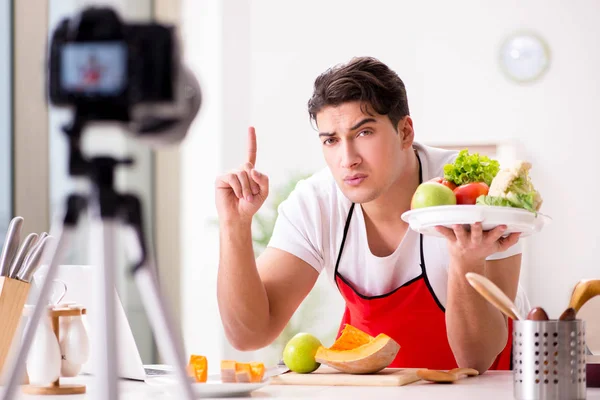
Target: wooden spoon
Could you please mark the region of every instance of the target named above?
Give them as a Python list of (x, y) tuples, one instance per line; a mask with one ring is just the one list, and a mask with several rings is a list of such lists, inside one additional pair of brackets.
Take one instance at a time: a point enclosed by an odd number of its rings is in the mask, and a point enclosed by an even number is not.
[(478, 371), (472, 368), (455, 368), (447, 372), (457, 375), (460, 379), (463, 375), (470, 377), (479, 375)]
[(600, 280), (581, 280), (574, 288), (570, 299), (569, 308), (573, 308), (576, 314), (584, 304), (590, 299), (600, 294)]
[(487, 300), (506, 315), (514, 320), (523, 320), (523, 318), (512, 301), (506, 296), (504, 292), (491, 281), (483, 276), (469, 271), (465, 276), (472, 287)]
[(545, 321), (549, 320), (549, 318), (547, 314), (543, 308), (541, 307), (534, 307), (529, 313), (527, 316), (527, 320), (541, 321)]
[(559, 320), (564, 321), (572, 321), (576, 320), (576, 312), (574, 308), (570, 307), (569, 307), (560, 315)]
[(558, 320), (568, 321), (576, 320), (576, 314), (587, 301), (600, 294), (600, 280), (581, 280), (575, 286), (571, 295), (569, 306), (560, 316)]
[(417, 376), (422, 379), (430, 382), (441, 383), (452, 383), (464, 377), (475, 376), (479, 374), (477, 370), (469, 368), (456, 368), (446, 372), (446, 371), (437, 370), (421, 369), (416, 372)]

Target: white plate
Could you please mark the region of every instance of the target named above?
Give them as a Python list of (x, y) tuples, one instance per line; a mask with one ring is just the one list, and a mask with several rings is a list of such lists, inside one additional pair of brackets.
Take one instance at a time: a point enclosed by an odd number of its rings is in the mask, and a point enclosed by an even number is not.
[(440, 206), (420, 208), (408, 211), (402, 215), (402, 219), (407, 222), (412, 230), (427, 235), (443, 237), (435, 230), (435, 226), (444, 226), (450, 228), (454, 225), (459, 224), (467, 225), (482, 221), (482, 227), (485, 232), (501, 225), (507, 225), (506, 235), (515, 232), (521, 232), (521, 237), (526, 237), (538, 232), (553, 220), (549, 217), (540, 213), (535, 214), (523, 209), (508, 207), (477, 205), (454, 205), (452, 206)]
[[(226, 397), (247, 396), (252, 392), (268, 384), (270, 380), (269, 378), (263, 379), (263, 381), (255, 383), (223, 383), (220, 379), (220, 375), (210, 375), (205, 383), (192, 383), (193, 388), (198, 398), (215, 397)], [(151, 386), (159, 388), (166, 392), (175, 393), (177, 388), (180, 384), (176, 377), (168, 376), (148, 378), (145, 382)]]

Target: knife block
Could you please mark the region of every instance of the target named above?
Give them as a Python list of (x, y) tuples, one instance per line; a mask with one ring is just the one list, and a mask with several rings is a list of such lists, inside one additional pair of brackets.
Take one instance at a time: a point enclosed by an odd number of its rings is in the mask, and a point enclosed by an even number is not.
[(30, 283), (2, 276), (0, 279), (0, 319), (1, 323), (0, 330), (0, 376), (4, 376), (6, 372), (4, 369), (15, 334), (20, 325), (24, 307), (27, 300), (30, 288)]

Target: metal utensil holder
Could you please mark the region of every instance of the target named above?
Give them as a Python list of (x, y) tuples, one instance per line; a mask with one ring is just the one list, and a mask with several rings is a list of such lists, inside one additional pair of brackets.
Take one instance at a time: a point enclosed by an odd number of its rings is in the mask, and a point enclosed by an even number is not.
[(586, 365), (585, 342), (585, 324), (583, 320), (563, 321), (554, 320), (542, 321), (525, 320), (514, 322), (513, 339), (513, 363), (514, 397), (519, 400), (543, 400), (554, 399), (559, 400), (586, 399)]

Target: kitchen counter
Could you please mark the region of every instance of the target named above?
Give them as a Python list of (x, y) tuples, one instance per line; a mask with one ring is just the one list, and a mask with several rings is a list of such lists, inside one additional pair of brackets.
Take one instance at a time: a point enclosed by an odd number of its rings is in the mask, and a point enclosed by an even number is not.
[[(485, 374), (477, 377), (462, 379), (452, 384), (435, 384), (421, 381), (402, 387), (354, 387), (271, 385), (266, 386), (251, 393), (251, 398), (280, 399), (332, 399), (343, 398), (357, 400), (363, 399), (367, 400), (408, 399), (412, 400), (442, 398), (446, 400), (482, 399), (489, 400), (504, 400), (513, 398), (512, 372), (508, 371), (490, 371)], [(129, 400), (156, 399), (172, 399), (172, 397), (155, 387), (144, 382), (126, 381), (121, 381), (121, 398)], [(32, 396), (19, 393), (18, 399), (72, 400), (93, 399), (93, 392), (88, 385), (88, 395), (52, 396)], [(600, 399), (600, 388), (589, 388), (587, 392), (587, 399)], [(65, 380), (65, 382), (90, 384), (91, 378), (83, 376)]]

